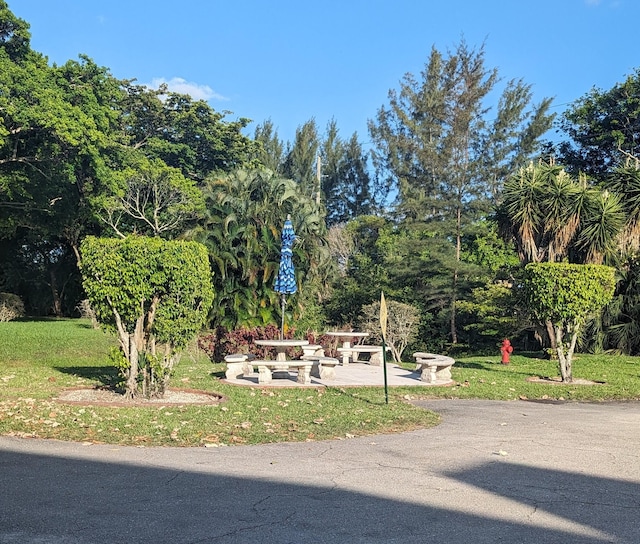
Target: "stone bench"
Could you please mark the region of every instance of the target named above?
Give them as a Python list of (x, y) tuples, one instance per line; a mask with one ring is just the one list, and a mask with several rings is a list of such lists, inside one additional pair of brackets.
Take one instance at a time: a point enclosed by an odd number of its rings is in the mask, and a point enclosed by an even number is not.
[(358, 355), (361, 353), (369, 353), (370, 355), (369, 364), (376, 366), (381, 366), (383, 358), (382, 355), (383, 346), (367, 345), (358, 345), (349, 347), (337, 348), (337, 351), (342, 354), (342, 365), (348, 365), (350, 360), (353, 362), (358, 362)]
[(272, 383), (273, 376), (272, 371), (286, 373), (289, 378), (288, 369), (297, 369), (297, 383), (306, 385), (311, 383), (311, 379), (310, 375), (313, 361), (303, 360), (299, 360), (276, 361), (270, 360), (253, 360), (248, 363), (258, 369), (258, 383), (266, 385)]
[(244, 375), (251, 374), (253, 370), (249, 362), (256, 357), (252, 354), (242, 354), (239, 353), (235, 354), (231, 354), (224, 357), (227, 367), (225, 374), (226, 379), (234, 379)]
[(434, 384), (437, 383), (447, 383), (452, 381), (451, 368), (455, 362), (453, 358), (446, 356), (428, 353), (417, 352), (412, 355), (416, 360), (416, 370), (421, 371), (421, 381)]
[(324, 349), (322, 345), (312, 344), (302, 346), (303, 356), (313, 356), (315, 355), (320, 356), (324, 356)]
[(303, 360), (312, 361), (311, 376), (326, 380), (331, 380), (335, 379), (335, 368), (339, 363), (339, 359), (317, 355), (304, 355), (300, 358)]

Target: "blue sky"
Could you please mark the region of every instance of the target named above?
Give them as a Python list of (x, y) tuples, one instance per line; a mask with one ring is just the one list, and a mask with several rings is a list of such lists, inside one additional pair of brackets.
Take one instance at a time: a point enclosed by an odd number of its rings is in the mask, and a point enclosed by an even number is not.
[(230, 110), (228, 118), (247, 117), (255, 121), (248, 130), (251, 135), (256, 124), (270, 118), (284, 140), (293, 140), (296, 127), (314, 117), (321, 131), (333, 117), (345, 140), (356, 130), (362, 142), (368, 141), (367, 122), (387, 100), (387, 93), (408, 72), (419, 75), (433, 46), (442, 51), (454, 48), (463, 37), (470, 46), (485, 44), (486, 67), (497, 68), (502, 79), (522, 78), (533, 86), (534, 101), (554, 96), (554, 111), (560, 113), (571, 103), (595, 86), (607, 90), (640, 67), (640, 46), (637, 29), (640, 18), (639, 0), (333, 0), (314, 2), (302, 0), (179, 0), (8, 0), (11, 11), (31, 24), (32, 46), (58, 65), (85, 53), (119, 78), (134, 78), (140, 83), (169, 82), (173, 88), (207, 100), (217, 111)]

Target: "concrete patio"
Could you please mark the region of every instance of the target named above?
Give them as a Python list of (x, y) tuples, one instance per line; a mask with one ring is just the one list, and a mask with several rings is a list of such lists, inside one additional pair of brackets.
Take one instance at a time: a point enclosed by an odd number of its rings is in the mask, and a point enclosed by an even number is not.
[[(332, 387), (367, 386), (384, 386), (383, 367), (357, 362), (345, 366), (339, 365), (335, 367), (335, 379), (327, 380), (312, 376), (310, 384), (304, 385), (296, 382), (297, 376), (296, 371), (290, 371), (288, 378), (276, 378), (268, 385), (260, 385), (260, 387), (315, 387), (328, 386)], [(389, 386), (420, 386), (429, 387), (450, 385), (454, 382), (440, 380), (433, 383), (429, 383), (420, 380), (420, 372), (404, 369), (393, 363), (387, 362), (387, 382)], [(248, 376), (222, 380), (228, 383), (244, 386), (258, 386), (258, 373), (254, 372)]]

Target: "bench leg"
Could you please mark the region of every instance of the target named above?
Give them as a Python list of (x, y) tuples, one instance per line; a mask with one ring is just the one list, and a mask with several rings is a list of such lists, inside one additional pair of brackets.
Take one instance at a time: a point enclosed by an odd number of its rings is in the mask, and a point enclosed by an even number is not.
[(297, 383), (304, 384), (311, 384), (310, 373), (312, 365), (302, 366), (298, 367)]
[(319, 377), (322, 379), (327, 380), (331, 380), (335, 379), (335, 369), (334, 365), (328, 366), (323, 365), (319, 365)]
[(447, 367), (441, 367), (436, 369), (436, 377), (438, 380), (449, 381), (452, 379), (451, 371), (451, 367), (449, 366), (445, 366)]
[(227, 363), (227, 369), (224, 376), (228, 379), (234, 379), (245, 374), (245, 362), (235, 362), (233, 363)]
[(421, 370), (421, 381), (428, 383), (436, 383), (436, 371), (437, 367), (433, 365), (422, 364), (418, 363)]
[[(357, 360), (357, 354), (353, 353), (354, 352), (345, 351), (342, 358), (342, 362), (343, 366), (347, 366), (350, 362), (356, 362)], [(343, 345), (343, 349), (347, 349), (351, 347), (350, 342), (344, 342)]]
[(261, 384), (270, 384), (272, 381), (272, 375), (271, 371), (268, 367), (264, 366), (259, 366), (258, 369), (259, 374), (258, 379), (258, 383)]
[(380, 352), (372, 352), (370, 356), (369, 364), (373, 366), (381, 366), (382, 364), (382, 353)]

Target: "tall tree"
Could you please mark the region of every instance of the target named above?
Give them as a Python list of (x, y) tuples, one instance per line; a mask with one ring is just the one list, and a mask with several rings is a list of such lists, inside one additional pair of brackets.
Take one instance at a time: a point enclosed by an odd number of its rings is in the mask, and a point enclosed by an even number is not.
[(316, 170), (317, 159), (319, 148), (319, 139), (317, 127), (315, 119), (311, 119), (296, 129), (295, 139), (287, 154), (284, 167), (284, 177), (294, 180), (298, 185), (303, 194), (313, 198), (318, 198), (320, 189), (317, 179)]
[[(409, 73), (402, 79), (399, 91), (389, 91), (389, 106), (380, 108), (375, 119), (369, 122), (369, 130), (374, 143), (374, 163), (380, 175), (397, 188), (396, 212), (399, 219), (440, 224), (436, 229), (444, 234), (443, 240), (453, 239), (453, 263), (460, 263), (462, 238), (465, 226), (477, 219), (480, 212), (487, 212), (489, 198), (498, 192), (505, 171), (513, 165), (521, 163), (538, 150), (541, 136), (551, 127), (552, 115), (548, 114), (550, 99), (532, 107), (530, 88), (521, 81), (509, 82), (499, 99), (496, 112), (490, 109), (488, 101), (498, 82), (498, 70), (485, 68), (484, 46), (477, 50), (469, 48), (462, 40), (454, 52), (444, 55), (434, 48), (420, 80)], [(453, 343), (457, 342), (455, 307), (458, 292), (459, 266), (454, 264), (451, 271), (450, 336)], [(488, 164), (487, 156), (500, 162)]]
[[(4, 247), (16, 262), (22, 262), (21, 255), (40, 255), (38, 268), (44, 275), (37, 280), (29, 270), (34, 284), (49, 284), (51, 294), (50, 307), (58, 316), (64, 306), (61, 296), (67, 283), (67, 263), (67, 256), (72, 248), (76, 254), (80, 236), (94, 227), (86, 199), (86, 191), (93, 191), (108, 175), (106, 164), (111, 144), (111, 131), (116, 113), (119, 94), (118, 83), (106, 70), (85, 58), (56, 67), (49, 67), (45, 58), (29, 48), (27, 24), (14, 17), (3, 2), (0, 6), (0, 163), (0, 229), (7, 240)], [(1, 275), (11, 274), (5, 263)], [(33, 311), (43, 307), (39, 304), (28, 309)]]
[(326, 135), (321, 145), (322, 169), (321, 185), (327, 212), (327, 223), (331, 225), (339, 223), (345, 223), (359, 216), (369, 215), (375, 212), (374, 192), (368, 166), (368, 158), (359, 142), (357, 133), (354, 133), (348, 141), (344, 141), (339, 137), (336, 123), (333, 121), (328, 124)]
[(344, 143), (339, 135), (339, 130), (334, 118), (327, 125), (326, 131), (321, 143), (319, 152), (320, 160), (320, 185), (323, 202), (327, 210), (327, 223), (330, 225), (335, 223), (336, 207), (340, 206), (340, 202), (343, 191), (343, 187), (341, 181), (341, 172), (344, 167), (345, 157), (345, 152)]
[(170, 92), (164, 86), (156, 90), (124, 81), (127, 96), (122, 105), (123, 114), (121, 131), (127, 136), (129, 146), (143, 151), (147, 157), (161, 159), (169, 166), (180, 169), (184, 176), (201, 183), (211, 172), (227, 172), (247, 166), (251, 157), (256, 154), (257, 144), (241, 132), (250, 122), (244, 117), (231, 122), (225, 119), (226, 113), (217, 112), (203, 100), (194, 100), (188, 95)]
[(640, 70), (637, 70), (623, 82), (616, 84), (609, 90), (593, 89), (583, 97), (574, 102), (562, 116), (559, 125), (563, 132), (569, 137), (568, 141), (561, 142), (558, 146), (559, 160), (574, 172), (580, 171), (600, 178), (604, 175), (625, 164), (626, 159), (630, 158), (640, 160)]
[(254, 134), (254, 140), (259, 144), (259, 148), (256, 152), (256, 159), (258, 163), (278, 174), (283, 174), (284, 162), (285, 162), (284, 145), (277, 132), (271, 120), (267, 120), (256, 127)]
[(29, 25), (23, 20), (17, 17), (9, 10), (6, 0), (0, 0), (0, 47), (7, 55), (10, 60), (15, 61), (22, 58), (30, 52), (30, 38)]

